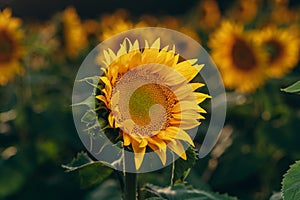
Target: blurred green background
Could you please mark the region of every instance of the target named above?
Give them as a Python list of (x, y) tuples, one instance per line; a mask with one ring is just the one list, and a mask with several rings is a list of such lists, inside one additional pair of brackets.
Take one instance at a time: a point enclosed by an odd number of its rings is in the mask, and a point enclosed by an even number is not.
[[(66, 173), (60, 165), (69, 163), (78, 152), (86, 151), (80, 140), (74, 127), (71, 109), (71, 97), (73, 84), (78, 69), (85, 56), (97, 44), (108, 37), (131, 28), (147, 26), (161, 26), (177, 30), (187, 34), (197, 40), (210, 52), (214, 50), (208, 43), (212, 36), (221, 26), (221, 21), (227, 19), (244, 25), (249, 32), (259, 30), (270, 24), (289, 33), (299, 40), (299, 1), (275, 0), (265, 1), (261, 0), (247, 1), (249, 6), (243, 7), (241, 1), (214, 1), (214, 6), (207, 6), (204, 2), (213, 2), (196, 0), (186, 1), (179, 0), (153, 1), (116, 0), (108, 1), (76, 1), (0, 0), (0, 7), (2, 11), (6, 8), (11, 8), (12, 16), (23, 20), (21, 25), (14, 31), (21, 29), (23, 36), (15, 41), (22, 49), (22, 53), (14, 58), (20, 65), (23, 72), (3, 72), (5, 61), (0, 61), (0, 73), (9, 80), (0, 85), (0, 199), (114, 199), (108, 195), (119, 189), (117, 177), (114, 173), (102, 183), (86, 188), (80, 187), (80, 178), (76, 172)], [(282, 176), (293, 162), (300, 159), (300, 96), (281, 92), (280, 89), (290, 85), (300, 79), (299, 51), (296, 60), (287, 73), (282, 74), (278, 77), (268, 77), (263, 84), (259, 85), (247, 94), (232, 88), (227, 89), (228, 107), (226, 123), (219, 141), (211, 154), (202, 159), (198, 160), (187, 179), (195, 188), (227, 193), (240, 199), (269, 199), (273, 192), (280, 192)], [(140, 185), (147, 182), (166, 187), (170, 173), (170, 166), (159, 171), (140, 175)], [(274, 13), (285, 12), (286, 18), (278, 19)], [(256, 5), (254, 14), (249, 13), (252, 5)], [(201, 135), (195, 141), (201, 145)], [(11, 79), (7, 74), (18, 74)], [(216, 18), (216, 9), (220, 16)]]

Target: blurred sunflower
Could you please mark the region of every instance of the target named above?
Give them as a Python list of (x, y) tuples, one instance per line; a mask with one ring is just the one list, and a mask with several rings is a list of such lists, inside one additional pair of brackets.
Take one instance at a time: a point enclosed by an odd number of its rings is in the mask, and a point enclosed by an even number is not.
[(115, 35), (128, 30), (135, 28), (139, 28), (148, 26), (147, 24), (142, 21), (137, 23), (132, 22), (129, 18), (128, 14), (126, 10), (121, 9), (119, 10), (118, 10), (112, 14), (106, 14), (102, 16), (99, 25), (99, 29), (102, 31), (99, 37), (99, 41), (103, 41)]
[(263, 51), (253, 41), (251, 35), (245, 34), (242, 26), (229, 21), (223, 21), (219, 29), (214, 32), (211, 36), (208, 44), (211, 49), (211, 53), (212, 57), (219, 68), (222, 75), (225, 86), (230, 89), (235, 89), (240, 92), (244, 93), (253, 92), (257, 88), (263, 84), (266, 77), (265, 74), (265, 55)]
[(201, 1), (197, 9), (197, 20), (198, 18), (200, 28), (204, 30), (211, 30), (215, 28), (219, 25), (221, 19), (221, 15), (218, 3), (214, 0), (203, 0), (205, 1)]
[(259, 0), (238, 0), (231, 10), (229, 12), (229, 16), (235, 20), (237, 20), (243, 23), (248, 23), (252, 21), (255, 17), (257, 15), (259, 2), (257, 1)]
[(272, 10), (270, 20), (275, 24), (281, 25), (282, 24), (298, 23), (300, 16), (299, 7), (291, 8), (290, 9), (288, 5), (289, 1), (287, 0), (275, 0), (272, 5), (271, 4)]
[[(184, 131), (196, 127), (201, 123), (197, 120), (205, 118), (199, 113), (207, 113), (198, 104), (211, 97), (205, 94), (193, 91), (205, 85), (201, 83), (188, 83), (196, 76), (203, 66), (195, 64), (197, 60), (190, 60), (180, 61), (180, 57), (174, 50), (169, 50), (168, 47), (161, 48), (159, 38), (150, 47), (145, 40), (145, 48), (141, 48), (137, 40), (133, 43), (126, 38), (116, 54), (110, 49), (104, 52), (106, 58), (104, 62), (107, 67), (102, 69), (106, 75), (99, 78), (104, 85), (101, 95), (97, 95), (96, 98), (103, 102), (110, 111), (108, 118), (109, 125), (113, 128), (120, 128), (124, 146), (131, 147), (134, 153), (134, 158), (136, 169), (140, 169), (147, 147), (153, 150), (158, 156), (163, 164), (166, 165), (166, 154), (167, 148), (174, 152), (183, 159), (187, 159), (184, 147), (182, 141), (186, 142), (193, 146), (195, 146), (189, 134)], [(165, 109), (154, 109), (157, 104)], [(137, 85), (141, 85), (138, 89), (134, 89)], [(161, 80), (164, 84), (160, 85)], [(135, 92), (130, 93), (131, 90)]]
[(19, 60), (22, 55), (22, 51), (21, 40), (23, 36), (23, 32), (20, 29), (21, 23), (20, 19), (11, 17), (12, 13), (10, 9), (6, 8), (1, 12), (0, 10), (0, 85), (5, 85), (9, 81), (13, 79), (16, 74), (20, 74), (24, 71), (20, 64)]
[(171, 16), (163, 16), (165, 17), (161, 17), (158, 21), (160, 21), (154, 26), (158, 27), (162, 27), (172, 29), (180, 32), (185, 34), (189, 36), (198, 42), (201, 42), (199, 37), (198, 35), (193, 28), (190, 27), (183, 23), (179, 18)]
[(270, 26), (262, 30), (257, 33), (256, 38), (257, 41), (263, 49), (267, 52), (268, 56), (267, 63), (267, 74), (272, 77), (277, 77), (277, 78), (281, 77), (291, 70), (291, 69), (297, 65), (299, 58), (299, 44), (300, 46), (299, 34), (296, 30), (284, 29), (278, 28), (274, 26)]
[(68, 7), (64, 10), (62, 18), (63, 22), (64, 34), (65, 48), (68, 55), (72, 58), (76, 57), (86, 46), (87, 44), (87, 35), (82, 24), (80, 19), (74, 7)]
[[(153, 16), (147, 15), (141, 16), (141, 20), (150, 26), (155, 27), (161, 27), (171, 29), (182, 33), (190, 37), (199, 43), (201, 43), (201, 40), (196, 31), (192, 28), (183, 22), (180, 18), (172, 16), (161, 16), (159, 19)], [(182, 40), (182, 38), (175, 38), (169, 37), (164, 39), (169, 41), (166, 43), (175, 43), (177, 50), (180, 49), (180, 51), (184, 52), (192, 57), (194, 57), (193, 55), (196, 53), (193, 48), (191, 43), (186, 42), (186, 40)], [(154, 39), (147, 42), (154, 42), (156, 38), (152, 38)], [(148, 36), (148, 41), (150, 37), (151, 36)]]

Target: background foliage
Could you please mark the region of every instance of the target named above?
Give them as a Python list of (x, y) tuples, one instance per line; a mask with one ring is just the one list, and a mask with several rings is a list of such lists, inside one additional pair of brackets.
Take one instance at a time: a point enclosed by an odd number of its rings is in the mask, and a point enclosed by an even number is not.
[[(214, 27), (209, 27), (214, 22), (204, 21), (206, 14), (210, 20), (216, 13), (203, 11), (203, 1), (193, 1), (189, 4), (185, 1), (172, 1), (145, 3), (145, 6), (137, 6), (135, 1), (113, 1), (100, 4), (83, 4), (65, 1), (51, 1), (51, 7), (44, 6), (40, 10), (34, 7), (39, 5), (34, 1), (17, 1), (4, 1), (0, 3), (1, 10), (10, 6), (14, 16), (21, 18), (23, 22), (19, 28), (25, 33), (19, 44), (24, 49), (24, 53), (18, 60), (25, 72), (16, 76), (7, 83), (0, 86), (0, 199), (121, 199), (121, 188), (118, 182), (119, 174), (94, 161), (84, 153), (76, 154), (85, 150), (78, 136), (73, 123), (71, 109), (71, 94), (76, 73), (86, 54), (99, 42), (114, 34), (134, 27), (153, 26), (161, 26), (178, 30), (198, 40), (210, 52), (208, 41), (215, 30), (219, 28), (221, 19), (237, 20), (250, 30), (259, 30), (267, 24), (272, 24), (279, 27), (288, 27), (291, 34), (299, 31), (299, 5), (297, 1), (278, 0), (270, 1), (255, 0), (256, 10), (251, 16), (251, 7), (243, 8), (238, 1), (216, 1), (219, 8), (220, 16)], [(170, 188), (172, 166), (147, 174), (139, 174), (140, 197), (152, 199), (186, 199), (190, 198), (213, 199), (281, 199), (282, 178), (291, 164), (300, 159), (300, 123), (300, 96), (290, 92), (299, 93), (299, 84), (280, 91), (299, 80), (300, 74), (299, 62), (297, 62), (290, 71), (278, 78), (269, 78), (253, 92), (245, 94), (231, 89), (227, 89), (228, 107), (226, 124), (215, 148), (207, 157), (197, 160), (191, 170), (185, 171), (193, 165), (185, 166), (177, 165), (174, 182), (179, 181)], [(285, 199), (299, 199), (299, 161), (284, 175), (282, 191)], [(281, 18), (273, 14), (283, 10), (287, 11)], [(200, 146), (202, 139), (202, 134), (195, 140)], [(30, 4), (34, 13), (26, 10)], [(235, 9), (240, 9), (241, 15), (235, 14)], [(117, 10), (125, 7), (129, 11)], [(171, 190), (177, 191), (175, 197)], [(206, 130), (204, 125), (200, 130)]]

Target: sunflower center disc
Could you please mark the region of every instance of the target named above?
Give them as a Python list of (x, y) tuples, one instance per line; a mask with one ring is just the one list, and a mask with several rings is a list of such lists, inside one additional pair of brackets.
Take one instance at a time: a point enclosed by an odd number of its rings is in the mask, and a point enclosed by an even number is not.
[(0, 62), (6, 62), (10, 61), (13, 55), (12, 55), (14, 48), (13, 40), (12, 39), (5, 30), (0, 30)]
[(236, 66), (238, 66), (238, 69), (245, 71), (249, 71), (249, 70), (253, 69), (256, 64), (256, 59), (251, 49), (246, 42), (241, 39), (237, 38), (237, 41), (233, 44), (232, 51), (233, 61)]
[(151, 119), (149, 115), (153, 114), (153, 116), (159, 116), (154, 118), (154, 120), (161, 117), (164, 117), (164, 113), (159, 105), (161, 105), (165, 110), (167, 106), (166, 98), (164, 93), (161, 89), (159, 85), (155, 84), (147, 84), (140, 87), (136, 90), (135, 90), (130, 98), (129, 105), (129, 110), (132, 120), (137, 124), (143, 126), (148, 125), (151, 123)]
[(171, 115), (171, 110), (177, 100), (176, 95), (172, 92), (171, 88), (164, 83), (164, 75), (167, 71), (168, 74), (172, 73), (172, 69), (168, 67), (162, 67), (156, 64), (150, 64), (135, 68), (125, 73), (117, 83), (114, 89), (112, 97), (112, 111), (117, 124), (119, 124), (121, 129), (127, 133), (137, 137), (151, 137), (167, 127), (169, 119)]

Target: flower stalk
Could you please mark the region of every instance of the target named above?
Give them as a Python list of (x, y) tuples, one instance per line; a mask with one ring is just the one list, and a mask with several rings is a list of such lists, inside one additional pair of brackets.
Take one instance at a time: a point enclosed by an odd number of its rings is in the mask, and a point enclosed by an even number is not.
[(127, 172), (124, 174), (125, 182), (125, 187), (124, 196), (124, 200), (136, 200), (137, 198), (137, 174), (135, 173), (131, 173)]

